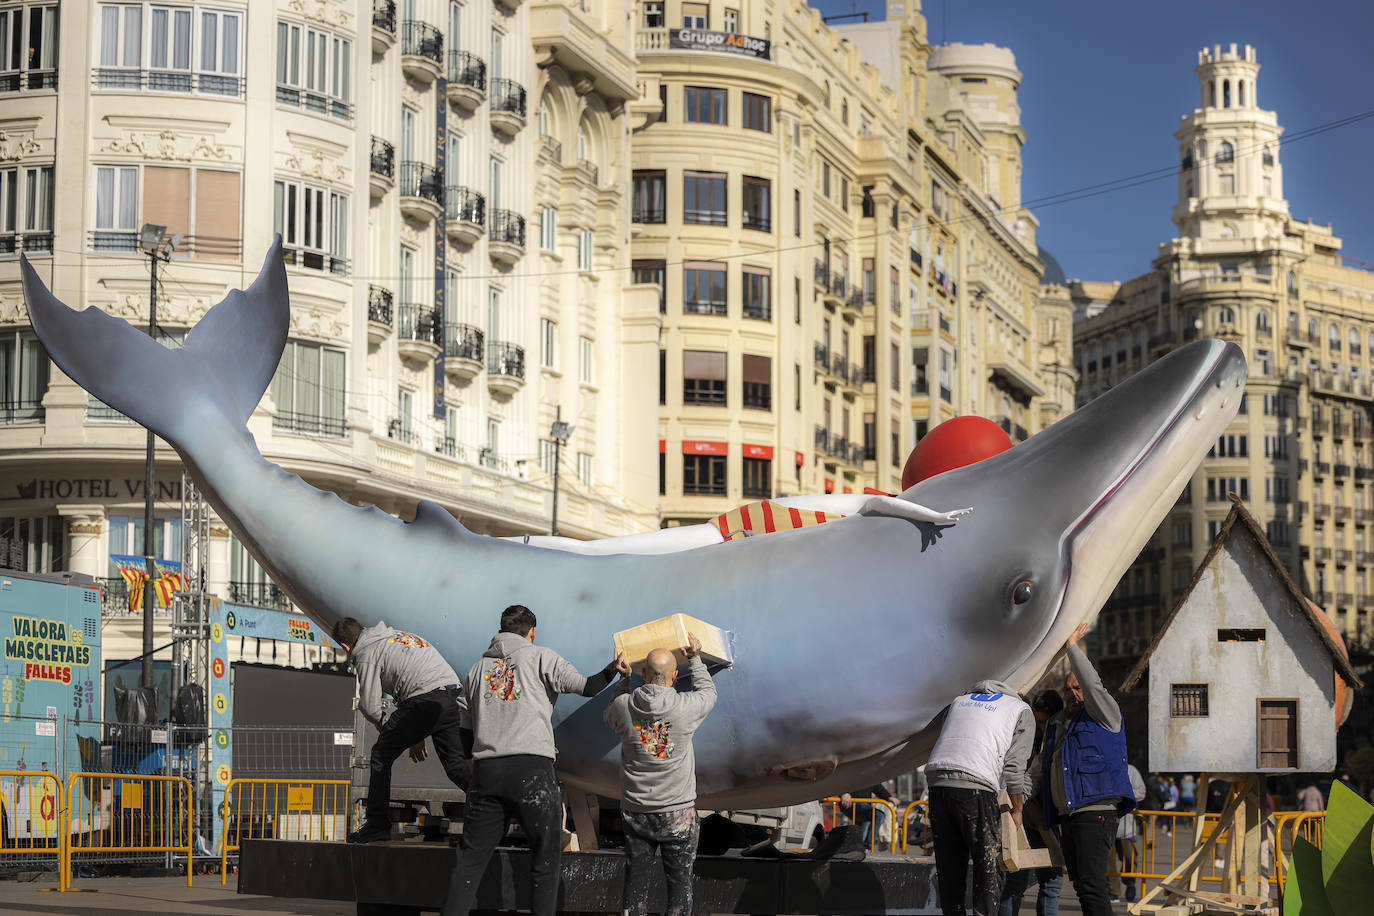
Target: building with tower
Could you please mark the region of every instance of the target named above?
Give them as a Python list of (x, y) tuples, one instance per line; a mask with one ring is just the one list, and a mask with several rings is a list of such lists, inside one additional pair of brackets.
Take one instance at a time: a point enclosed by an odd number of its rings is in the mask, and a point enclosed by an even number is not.
[(1260, 108), (1258, 59), (1254, 47), (1205, 48), (1198, 54), (1199, 103), (1180, 123), (1175, 238), (1161, 245), (1149, 271), (1123, 284), (1070, 283), (1065, 290), (1080, 317), (1074, 328), (1079, 403), (1092, 398), (1170, 350), (1203, 336), (1228, 340), (1245, 349), (1250, 375), (1240, 413), (1209, 454), (1169, 516), (1122, 581), (1099, 619), (1099, 646), (1106, 659), (1137, 656), (1186, 586), (1229, 511), (1228, 493), (1240, 495), (1263, 528), (1281, 561), (1352, 642), (1369, 642), (1373, 607), (1368, 570), (1374, 512), (1369, 485), (1374, 478), (1374, 276), (1368, 264), (1342, 259), (1341, 241), (1331, 228), (1292, 218), (1284, 195), (1278, 114)]

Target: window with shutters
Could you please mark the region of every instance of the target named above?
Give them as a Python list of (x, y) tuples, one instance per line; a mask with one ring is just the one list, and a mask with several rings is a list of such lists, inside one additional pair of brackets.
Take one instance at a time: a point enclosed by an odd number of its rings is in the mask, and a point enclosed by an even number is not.
[(745, 265), (742, 269), (743, 294), (742, 299), (742, 312), (744, 317), (767, 321), (771, 319), (771, 278), (769, 269)]
[(344, 351), (301, 342), (288, 341), (272, 383), (272, 398), (277, 410), (273, 423), (275, 429), (318, 436), (341, 437), (345, 434), (344, 412), (345, 396), (345, 356)]
[(684, 265), (683, 276), (683, 314), (725, 315), (727, 311), (726, 290), (726, 270), (723, 265), (706, 262), (688, 262)]
[(742, 391), (744, 407), (766, 410), (771, 410), (771, 357), (746, 354), (742, 358)]
[[(173, 256), (192, 255), (199, 259), (237, 260), (241, 253), (241, 175), (236, 171), (147, 165), (142, 167), (97, 166), (95, 170), (95, 224), (90, 238), (93, 251), (137, 251), (139, 229), (145, 222), (166, 226), (167, 236), (181, 235)], [(297, 207), (291, 214), (297, 221), (295, 230), (302, 230), (306, 214)]]
[(683, 454), (683, 493), (689, 495), (726, 495), (726, 456)]
[(95, 27), (94, 84), (97, 89), (140, 89), (153, 92), (194, 93), (241, 98), (244, 91), (243, 12), (166, 4), (100, 4)]
[(1257, 700), (1258, 706), (1258, 768), (1263, 769), (1295, 769), (1298, 765), (1298, 727), (1296, 699), (1262, 699)]
[(47, 353), (32, 332), (10, 329), (0, 336), (0, 380), (4, 387), (4, 398), (0, 405), (0, 422), (11, 423), (42, 422), (45, 417), (45, 409), (42, 403), (48, 389), (50, 371)]
[(684, 380), (683, 404), (694, 404), (724, 406), (726, 402), (726, 354), (721, 352), (685, 350), (683, 354)]
[(301, 182), (278, 180), (274, 183), (274, 228), (281, 234), (286, 263), (342, 275), (348, 272), (347, 244), (348, 196), (335, 191)]
[(276, 102), (349, 121), (352, 117), (351, 93), (352, 41), (296, 22), (278, 21), (277, 32)]
[(771, 485), (771, 460), (745, 457), (742, 461), (743, 481), (743, 496), (747, 498), (768, 498), (772, 496)]
[(0, 169), (0, 255), (28, 252), (52, 252), (53, 240), (54, 170), (52, 165)]
[(1193, 683), (1170, 684), (1170, 717), (1204, 717), (1209, 716), (1208, 703), (1208, 685)]

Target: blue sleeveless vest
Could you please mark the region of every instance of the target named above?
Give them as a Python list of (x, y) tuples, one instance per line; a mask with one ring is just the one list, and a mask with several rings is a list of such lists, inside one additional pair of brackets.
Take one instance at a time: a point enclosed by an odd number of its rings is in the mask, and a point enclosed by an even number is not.
[[(1096, 722), (1081, 708), (1069, 722), (1061, 751), (1061, 764), (1063, 768), (1065, 798), (1071, 812), (1085, 805), (1116, 799), (1118, 817), (1136, 808), (1134, 793), (1128, 774), (1124, 722), (1121, 731), (1113, 733)], [(1054, 825), (1060, 818), (1052, 796), (1052, 781), (1053, 751), (1059, 740), (1056, 726), (1049, 726), (1044, 737), (1042, 781), (1042, 804), (1047, 825)]]

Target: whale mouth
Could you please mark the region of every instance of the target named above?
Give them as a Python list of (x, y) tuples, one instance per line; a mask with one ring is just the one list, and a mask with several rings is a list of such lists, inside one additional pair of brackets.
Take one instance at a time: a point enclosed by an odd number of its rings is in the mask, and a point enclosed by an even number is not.
[(1245, 362), (1237, 347), (1218, 347), (1197, 382), (1124, 469), (1067, 530), (1063, 538), (1065, 569), (1059, 607), (1044, 637), (1014, 671), (1008, 680), (1022, 690), (1031, 688), (1064, 647), (1070, 634), (1080, 624), (1094, 619), (1114, 589), (1171, 510), (1209, 448), (1226, 429), (1238, 411), (1246, 379)]

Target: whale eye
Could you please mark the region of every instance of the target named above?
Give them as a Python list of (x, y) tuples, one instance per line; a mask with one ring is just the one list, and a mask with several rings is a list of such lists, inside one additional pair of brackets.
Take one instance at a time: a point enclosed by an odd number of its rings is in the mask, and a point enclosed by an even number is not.
[(1028, 602), (1032, 598), (1034, 591), (1034, 583), (1029, 580), (1022, 580), (1013, 586), (1012, 591), (1012, 600), (1015, 605), (1022, 605)]

